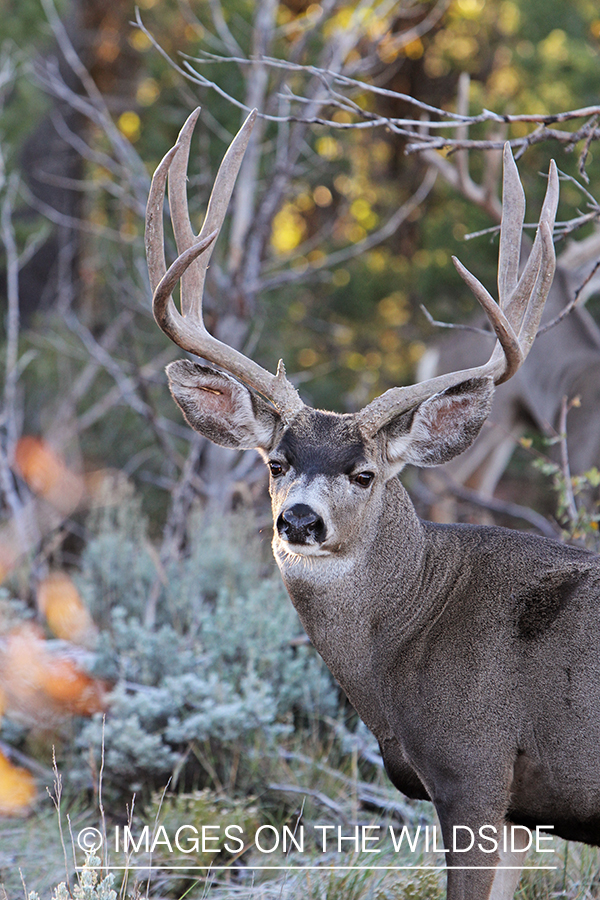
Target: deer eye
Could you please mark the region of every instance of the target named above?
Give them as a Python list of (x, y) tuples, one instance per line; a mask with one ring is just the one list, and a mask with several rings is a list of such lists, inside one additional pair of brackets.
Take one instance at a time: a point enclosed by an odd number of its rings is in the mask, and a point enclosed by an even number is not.
[(276, 461), (272, 460), (268, 462), (268, 466), (270, 470), (271, 475), (275, 478), (279, 477), (284, 474), (284, 468), (282, 464)]
[(363, 471), (351, 476), (351, 481), (355, 484), (363, 488), (368, 487), (372, 482), (374, 477), (374, 473), (366, 471)]

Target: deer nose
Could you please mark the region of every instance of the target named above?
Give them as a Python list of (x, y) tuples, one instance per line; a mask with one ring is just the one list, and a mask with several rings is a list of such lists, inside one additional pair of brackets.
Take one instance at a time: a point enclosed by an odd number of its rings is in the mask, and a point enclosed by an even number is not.
[(277, 529), (281, 538), (291, 543), (303, 544), (314, 538), (319, 544), (325, 539), (326, 529), (323, 519), (312, 509), (307, 504), (295, 504), (282, 512), (277, 519)]

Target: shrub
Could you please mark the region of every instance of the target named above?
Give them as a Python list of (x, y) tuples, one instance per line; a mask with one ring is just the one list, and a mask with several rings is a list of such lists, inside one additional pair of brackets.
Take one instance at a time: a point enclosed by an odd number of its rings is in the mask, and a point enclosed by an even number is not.
[[(146, 524), (134, 497), (117, 507), (97, 513), (91, 523), (92, 535), (82, 556), (78, 585), (101, 629), (94, 674), (115, 681), (111, 704), (104, 726), (100, 715), (83, 725), (77, 743), (81, 753), (73, 778), (87, 777), (84, 763), (91, 747), (97, 765), (104, 739), (105, 780), (137, 789), (149, 779), (164, 778), (180, 767), (185, 755), (207, 743), (223, 757), (246, 741), (259, 740), (267, 745), (292, 729), (297, 720), (314, 721), (336, 712), (338, 695), (330, 675), (313, 648), (296, 640), (303, 631), (274, 567), (251, 524), (236, 515), (220, 518), (195, 513), (184, 558), (160, 564), (147, 536)], [(144, 623), (145, 612), (157, 598), (155, 621), (151, 628)]]

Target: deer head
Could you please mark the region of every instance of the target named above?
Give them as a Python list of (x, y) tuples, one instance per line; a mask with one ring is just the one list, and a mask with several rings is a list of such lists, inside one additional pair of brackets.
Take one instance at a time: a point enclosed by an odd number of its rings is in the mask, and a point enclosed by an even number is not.
[[(476, 437), (489, 412), (494, 386), (510, 378), (524, 361), (533, 342), (555, 269), (552, 232), (558, 199), (557, 168), (551, 163), (547, 192), (533, 249), (520, 278), (517, 271), (526, 201), (509, 145), (504, 152), (503, 215), (501, 224), (498, 275), (499, 302), (454, 258), (455, 266), (484, 309), (498, 338), (487, 364), (460, 370), (407, 387), (393, 387), (356, 414), (342, 415), (315, 410), (305, 405), (288, 379), (281, 360), (275, 376), (206, 332), (202, 314), (203, 287), (212, 250), (223, 221), (256, 115), (253, 110), (231, 144), (218, 171), (202, 230), (195, 236), (190, 223), (186, 196), (186, 173), (192, 132), (199, 113), (197, 109), (184, 124), (177, 142), (156, 169), (148, 201), (146, 242), (155, 320), (176, 344), (219, 368), (187, 361), (173, 362), (167, 369), (171, 391), (189, 424), (212, 441), (227, 447), (259, 449), (270, 469), (277, 557), (288, 554), (320, 556), (351, 549), (389, 480), (408, 463), (427, 467), (445, 462), (465, 450)], [(179, 255), (167, 271), (163, 245), (163, 207), (167, 175), (171, 216)], [(181, 313), (175, 306), (171, 292), (181, 280)]]

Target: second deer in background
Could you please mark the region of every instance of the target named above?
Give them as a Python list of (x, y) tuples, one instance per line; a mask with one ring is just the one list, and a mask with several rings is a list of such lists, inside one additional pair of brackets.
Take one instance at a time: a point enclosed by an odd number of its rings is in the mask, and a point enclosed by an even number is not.
[[(447, 492), (454, 486), (467, 486), (484, 498), (491, 498), (522, 435), (533, 428), (552, 438), (560, 433), (562, 404), (577, 397), (580, 401), (569, 411), (567, 437), (568, 460), (572, 474), (581, 474), (600, 463), (600, 329), (583, 305), (588, 297), (600, 288), (600, 231), (584, 240), (570, 243), (558, 259), (555, 278), (545, 306), (539, 333), (527, 363), (501, 392), (496, 392), (490, 415), (477, 442), (462, 455), (439, 470), (428, 474), (428, 483), (439, 497), (432, 507), (432, 516), (439, 521), (454, 521), (457, 513)], [(467, 150), (454, 153), (453, 163), (433, 151), (424, 151), (421, 156), (448, 181), (454, 189), (488, 213), (493, 221), (500, 223), (501, 207), (497, 194), (500, 153), (495, 151), (489, 156), (481, 183), (475, 183), (469, 173)], [(490, 331), (488, 339), (475, 331), (460, 329), (444, 336), (425, 353), (418, 374), (421, 379), (455, 369), (462, 359), (472, 359), (480, 363), (488, 354), (495, 337)], [(458, 110), (463, 115), (467, 110), (469, 79), (464, 75), (459, 83)], [(564, 318), (548, 328), (574, 300), (578, 301)], [(484, 327), (486, 320), (480, 317), (472, 325)], [(524, 241), (523, 259), (530, 249)]]

